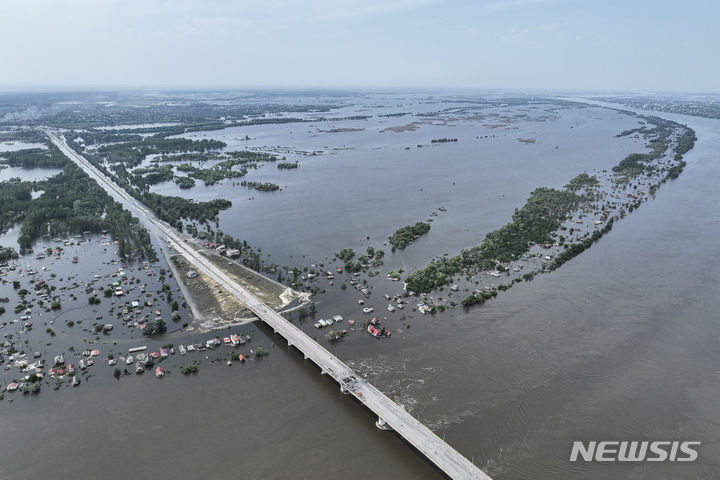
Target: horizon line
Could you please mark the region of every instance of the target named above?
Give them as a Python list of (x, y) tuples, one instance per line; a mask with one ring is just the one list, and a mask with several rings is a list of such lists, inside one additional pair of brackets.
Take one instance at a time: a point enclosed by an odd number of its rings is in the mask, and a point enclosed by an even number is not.
[(405, 92), (409, 91), (426, 92), (518, 92), (537, 93), (541, 92), (598, 93), (642, 95), (668, 95), (672, 94), (695, 95), (720, 95), (720, 91), (649, 89), (630, 88), (626, 89), (614, 88), (591, 88), (575, 87), (571, 88), (553, 87), (502, 87), (436, 86), (365, 86), (339, 85), (329, 86), (313, 85), (305, 86), (271, 85), (217, 86), (206, 86), (170, 85), (166, 86), (152, 85), (94, 85), (88, 84), (83, 86), (71, 85), (36, 85), (32, 86), (0, 85), (0, 95), (26, 93), (112, 93), (135, 92), (171, 92), (175, 93), (192, 92), (212, 92), (273, 91), (277, 92), (290, 91), (302, 91), (369, 92)]

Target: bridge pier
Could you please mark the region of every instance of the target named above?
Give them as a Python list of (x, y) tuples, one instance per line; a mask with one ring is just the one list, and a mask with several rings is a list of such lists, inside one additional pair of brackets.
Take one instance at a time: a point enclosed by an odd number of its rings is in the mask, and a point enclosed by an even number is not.
[(382, 418), (378, 417), (378, 419), (375, 424), (378, 429), (385, 430), (392, 430), (392, 427), (387, 424)]

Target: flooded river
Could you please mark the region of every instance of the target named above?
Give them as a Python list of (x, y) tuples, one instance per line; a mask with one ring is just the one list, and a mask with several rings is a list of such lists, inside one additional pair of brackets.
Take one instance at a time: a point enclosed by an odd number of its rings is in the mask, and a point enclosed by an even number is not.
[[(433, 316), (408, 313), (391, 325), (400, 332), (378, 341), (360, 332), (329, 348), (496, 479), (703, 479), (719, 477), (720, 367), (719, 278), (720, 185), (720, 121), (661, 114), (695, 128), (698, 140), (681, 177), (662, 186), (655, 197), (621, 221), (597, 244), (553, 273), (515, 287), (482, 306), (465, 311), (461, 307)], [(162, 380), (132, 375), (115, 382), (108, 368), (98, 369), (81, 389), (64, 388), (0, 403), (0, 479), (165, 477), (172, 478), (381, 478), (406, 479), (439, 478), (438, 473), (391, 432), (377, 430), (372, 417), (297, 353), (260, 325), (246, 326), (256, 344), (271, 345), (269, 357), (243, 365), (203, 365), (198, 376), (172, 375)], [(273, 182), (282, 174), (286, 190), (269, 195), (237, 188), (233, 209), (222, 215), (221, 227), (272, 254), (271, 261), (315, 262), (344, 247), (379, 246), (396, 227), (422, 220), (441, 205), (449, 211), (437, 217), (428, 236), (395, 256), (387, 252), (387, 268), (420, 266), (434, 256), (479, 243), (485, 233), (503, 224), (536, 186), (561, 186), (580, 171), (609, 168), (629, 152), (642, 150), (643, 141), (613, 136), (637, 123), (634, 119), (603, 108), (562, 111), (555, 120), (514, 123), (518, 128), (488, 147), (467, 148), (475, 134), (469, 126), (403, 133), (374, 131), (381, 155), (369, 155), (366, 141), (351, 142), (352, 132), (325, 134), (325, 154), (297, 157), (302, 165), (295, 173), (260, 169), (247, 178)], [(574, 440), (626, 440), (702, 440), (698, 461), (687, 464), (625, 464), (569, 463), (570, 448)], [(318, 297), (319, 314), (357, 314), (356, 292), (332, 290)], [(212, 132), (213, 138), (276, 135), (278, 127), (262, 126), (235, 132)], [(195, 198), (227, 195), (222, 185), (215, 190), (199, 186), (187, 193)], [(447, 136), (458, 137), (458, 143), (418, 148), (416, 144)], [(409, 151), (380, 137), (406, 135)], [(399, 288), (397, 283), (379, 281), (376, 295)], [(537, 137), (537, 144), (518, 143), (517, 138)], [(353, 148), (333, 156), (329, 148)], [(167, 194), (174, 186), (160, 186), (157, 190)], [(315, 143), (292, 145), (315, 150)], [(300, 125), (282, 125), (289, 133)]]

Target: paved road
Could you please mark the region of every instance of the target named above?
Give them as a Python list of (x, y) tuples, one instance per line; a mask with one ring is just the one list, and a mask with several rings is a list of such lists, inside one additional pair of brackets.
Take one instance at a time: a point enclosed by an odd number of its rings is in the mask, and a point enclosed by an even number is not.
[(90, 175), (114, 197), (122, 199), (124, 204), (150, 224), (154, 233), (167, 240), (172, 247), (203, 273), (224, 287), (278, 334), (319, 367), (322, 373), (331, 376), (340, 386), (342, 391), (355, 397), (378, 416), (378, 426), (393, 429), (448, 476), (454, 479), (469, 479), (492, 480), (488, 476), (401, 407), (357, 374), (353, 370), (298, 328), (258, 299), (193, 248), (193, 243), (174, 229), (159, 219), (142, 204), (109, 179), (80, 155), (69, 147), (62, 138), (50, 131), (44, 131), (58, 148)]

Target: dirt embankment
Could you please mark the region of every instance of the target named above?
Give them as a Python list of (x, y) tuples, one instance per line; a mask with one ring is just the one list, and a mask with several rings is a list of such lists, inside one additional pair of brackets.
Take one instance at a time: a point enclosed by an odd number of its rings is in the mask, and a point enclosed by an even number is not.
[[(254, 321), (258, 319), (245, 305), (232, 295), (221, 285), (195, 269), (179, 254), (170, 258), (170, 265), (195, 319), (194, 327), (206, 330)], [(296, 292), (290, 288), (272, 280), (234, 261), (208, 250), (200, 252), (236, 282), (276, 311), (280, 311), (296, 301), (296, 308), (308, 302), (309, 294)]]

